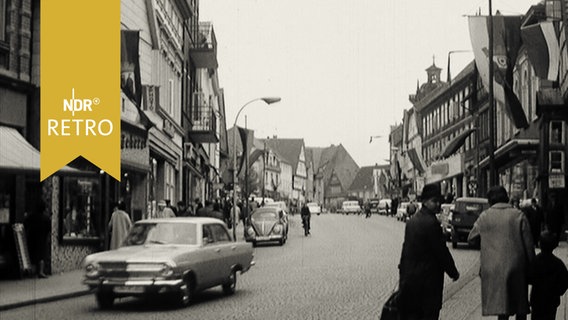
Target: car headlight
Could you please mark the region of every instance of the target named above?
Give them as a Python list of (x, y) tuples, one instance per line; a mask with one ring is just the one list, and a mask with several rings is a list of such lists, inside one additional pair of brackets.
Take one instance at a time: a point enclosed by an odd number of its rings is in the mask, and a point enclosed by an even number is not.
[(174, 272), (172, 266), (171, 266), (167, 264), (162, 264), (160, 269), (159, 271), (159, 275), (163, 277), (167, 277), (171, 276)]
[(87, 278), (88, 277), (95, 277), (99, 275), (100, 269), (99, 265), (96, 263), (91, 263), (87, 265), (86, 264), (85, 270)]
[(278, 234), (282, 232), (282, 229), (283, 231), (282, 225), (278, 224), (274, 226), (273, 231), (274, 233), (278, 233)]

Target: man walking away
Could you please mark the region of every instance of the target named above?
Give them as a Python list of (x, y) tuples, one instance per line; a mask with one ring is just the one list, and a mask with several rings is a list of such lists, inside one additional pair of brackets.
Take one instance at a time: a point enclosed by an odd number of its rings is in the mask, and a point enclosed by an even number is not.
[(511, 315), (516, 315), (516, 320), (524, 320), (529, 312), (528, 291), (528, 284), (529, 268), (535, 257), (534, 247), (528, 219), (520, 210), (512, 207), (506, 190), (501, 186), (493, 186), (487, 193), (488, 202), (491, 207), (481, 213), (468, 237), (470, 243), (476, 241), (480, 238), (480, 268), (482, 311), (483, 316), (497, 315), (499, 320), (506, 320)]
[(453, 259), (446, 245), (445, 238), (435, 215), (439, 210), (442, 199), (440, 188), (437, 184), (427, 184), (422, 191), (422, 208), (406, 224), (405, 229), (404, 240), (399, 267), (400, 278), (399, 283), (401, 320), (438, 320), (442, 304), (444, 273), (448, 274), (455, 282), (460, 276)]

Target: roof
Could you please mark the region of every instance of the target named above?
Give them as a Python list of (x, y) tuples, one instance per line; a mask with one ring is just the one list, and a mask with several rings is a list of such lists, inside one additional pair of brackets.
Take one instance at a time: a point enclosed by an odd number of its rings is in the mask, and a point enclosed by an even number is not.
[(351, 185), (348, 190), (361, 190), (365, 189), (369, 190), (373, 190), (374, 186), (373, 175), (373, 170), (378, 167), (372, 166), (366, 166), (360, 168)]
[(296, 172), (302, 147), (304, 146), (304, 139), (285, 139), (275, 138), (273, 139), (265, 139), (267, 147), (268, 147), (292, 165), (293, 169), (293, 172)]
[(359, 167), (341, 143), (337, 146), (333, 145), (322, 150), (321, 153), (318, 166), (313, 165), (317, 168), (314, 172), (319, 172), (322, 176), (325, 185), (327, 186), (332, 176), (335, 175), (341, 184), (344, 190), (347, 190), (351, 185), (359, 170)]

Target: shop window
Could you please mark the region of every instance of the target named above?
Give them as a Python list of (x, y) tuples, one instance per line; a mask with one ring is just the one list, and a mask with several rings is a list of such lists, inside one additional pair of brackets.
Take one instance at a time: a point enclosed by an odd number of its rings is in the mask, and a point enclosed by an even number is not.
[(553, 173), (563, 173), (564, 171), (563, 166), (564, 168), (564, 153), (561, 151), (550, 151), (549, 154), (550, 172)]
[(550, 124), (549, 136), (549, 140), (550, 144), (564, 144), (564, 122), (562, 121), (551, 121)]
[(70, 240), (98, 240), (105, 229), (101, 227), (103, 214), (101, 202), (101, 192), (99, 178), (83, 177), (63, 177), (62, 182), (62, 211), (60, 227), (61, 238), (63, 241)]

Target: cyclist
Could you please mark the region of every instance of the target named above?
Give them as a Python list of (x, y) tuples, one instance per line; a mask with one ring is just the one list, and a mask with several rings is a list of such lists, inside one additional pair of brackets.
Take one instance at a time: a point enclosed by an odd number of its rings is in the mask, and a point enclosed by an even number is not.
[(301, 209), (301, 215), (303, 227), (305, 232), (305, 236), (308, 236), (310, 233), (310, 222), (311, 214), (308, 207), (307, 207), (306, 203), (304, 203)]

